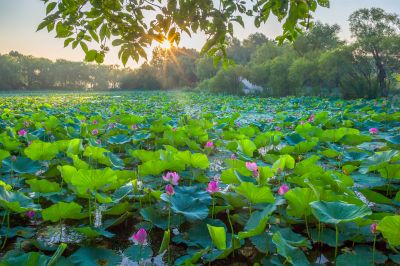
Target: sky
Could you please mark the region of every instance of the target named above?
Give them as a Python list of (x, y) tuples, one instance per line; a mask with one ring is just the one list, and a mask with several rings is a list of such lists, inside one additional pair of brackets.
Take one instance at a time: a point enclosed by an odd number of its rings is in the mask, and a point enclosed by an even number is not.
[[(36, 33), (37, 26), (45, 16), (45, 8), (43, 2), (39, 0), (0, 0), (0, 54), (5, 54), (12, 50), (28, 55), (32, 55), (36, 57), (44, 57), (52, 60), (61, 59), (65, 59), (73, 61), (82, 61), (84, 58), (84, 53), (78, 48), (74, 50), (70, 47), (64, 48), (62, 39), (58, 39), (54, 38), (55, 32), (48, 33), (45, 29)], [(318, 8), (315, 16), (316, 20), (330, 24), (337, 24), (341, 26), (340, 38), (350, 41), (351, 37), (348, 24), (348, 18), (351, 13), (358, 9), (362, 8), (379, 7), (389, 12), (400, 14), (400, 0), (331, 0), (331, 8)], [(255, 32), (263, 32), (268, 38), (273, 38), (281, 33), (281, 25), (271, 16), (270, 20), (258, 29), (255, 27), (251, 18), (244, 18), (245, 28), (243, 28), (239, 25), (235, 27), (235, 37), (242, 39)], [(192, 39), (184, 33), (179, 46), (191, 48), (200, 49), (205, 40), (205, 36), (201, 34), (192, 35)], [(117, 54), (119, 49), (111, 47), (110, 52), (106, 55), (105, 64), (120, 64)], [(127, 66), (136, 67), (138, 64), (130, 62)]]

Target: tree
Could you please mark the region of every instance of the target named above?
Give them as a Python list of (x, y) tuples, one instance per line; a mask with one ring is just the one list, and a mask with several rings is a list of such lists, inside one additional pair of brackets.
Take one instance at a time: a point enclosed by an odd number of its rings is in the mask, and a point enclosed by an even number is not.
[(377, 78), (381, 96), (387, 97), (389, 93), (389, 89), (387, 85), (388, 72), (391, 70), (390, 67), (392, 61), (398, 62), (400, 57), (400, 46), (399, 42), (400, 20), (399, 15), (388, 13), (379, 8), (372, 8), (370, 9), (360, 9), (352, 14), (349, 19), (350, 23), (350, 27), (353, 37), (355, 37), (358, 48), (355, 52), (365, 56), (370, 56), (373, 58), (377, 71)]
[(328, 50), (336, 48), (345, 43), (339, 39), (338, 34), (340, 30), (340, 26), (336, 24), (332, 25), (325, 24), (317, 22), (312, 29), (304, 34), (294, 41), (293, 46), (296, 51), (300, 55), (304, 55), (311, 52)]
[(0, 55), (0, 90), (8, 90), (19, 89), (21, 88), (23, 84), (22, 83), (21, 68), (19, 64), (18, 63), (16, 58), (8, 55)]
[[(109, 49), (107, 40), (112, 40), (112, 46), (120, 46), (119, 56), (125, 65), (129, 57), (137, 61), (141, 58), (147, 58), (144, 48), (151, 46), (153, 41), (161, 42), (166, 41), (179, 44), (182, 33), (191, 34), (201, 31), (207, 35), (207, 40), (202, 49), (203, 54), (207, 52), (220, 58), (226, 58), (227, 35), (233, 36), (233, 27), (234, 23), (244, 26), (243, 16), (249, 16), (254, 18), (254, 22), (257, 27), (262, 23), (266, 22), (271, 14), (283, 22), (283, 34), (277, 39), (281, 42), (287, 40), (292, 41), (305, 29), (312, 25), (312, 15), (318, 7), (329, 7), (329, 0), (300, 0), (296, 1), (268, 0), (245, 1), (227, 0), (214, 1), (210, 0), (185, 0), (181, 1), (173, 0), (105, 0), (100, 1), (78, 0), (62, 0), (57, 2), (48, 0), (42, 0), (46, 5), (46, 16), (37, 28), (40, 30), (45, 28), (49, 31), (55, 30), (57, 38), (65, 39), (65, 46), (71, 45), (74, 49), (79, 45), (86, 54), (86, 61), (103, 62), (105, 54)], [(94, 41), (98, 43), (98, 50), (89, 49), (87, 43)]]

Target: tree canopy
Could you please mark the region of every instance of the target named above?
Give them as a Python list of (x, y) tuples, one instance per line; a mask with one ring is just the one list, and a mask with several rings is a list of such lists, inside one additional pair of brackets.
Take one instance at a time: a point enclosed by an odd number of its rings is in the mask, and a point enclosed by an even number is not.
[[(179, 44), (182, 34), (190, 35), (201, 31), (206, 34), (207, 39), (200, 52), (215, 56), (217, 60), (224, 59), (224, 63), (227, 63), (226, 49), (228, 45), (228, 36), (234, 36), (234, 22), (244, 27), (243, 16), (252, 17), (256, 27), (267, 21), (270, 16), (274, 16), (283, 23), (282, 35), (277, 38), (280, 43), (286, 40), (292, 41), (301, 33), (312, 25), (313, 14), (318, 7), (329, 7), (329, 0), (221, 0), (217, 1), (209, 0), (87, 0), (62, 0), (58, 1), (42, 0), (46, 5), (46, 16), (42, 23), (38, 26), (38, 30), (46, 28), (49, 32), (55, 30), (57, 38), (63, 38), (65, 46), (80, 47), (86, 54), (85, 59), (90, 62), (95, 61), (102, 64), (105, 55), (109, 48), (109, 40), (113, 46), (119, 46), (119, 57), (125, 66), (130, 57), (137, 62), (141, 58), (148, 58), (144, 48), (151, 46), (154, 41), (161, 43), (165, 41)], [(88, 44), (94, 42), (98, 44), (95, 49), (89, 49)]]

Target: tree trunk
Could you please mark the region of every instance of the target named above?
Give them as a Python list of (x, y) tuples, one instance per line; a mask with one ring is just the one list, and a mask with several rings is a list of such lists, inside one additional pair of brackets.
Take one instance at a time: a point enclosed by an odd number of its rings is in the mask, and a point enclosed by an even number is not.
[(379, 52), (375, 47), (373, 50), (373, 55), (378, 72), (377, 79), (378, 79), (379, 87), (381, 92), (381, 96), (384, 97), (388, 97), (389, 92), (387, 87), (386, 84), (386, 79), (387, 75), (381, 58)]

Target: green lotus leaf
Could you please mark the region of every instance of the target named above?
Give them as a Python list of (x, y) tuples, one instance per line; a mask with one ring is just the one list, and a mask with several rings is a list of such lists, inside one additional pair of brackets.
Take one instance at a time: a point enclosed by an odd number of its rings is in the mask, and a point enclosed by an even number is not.
[(158, 254), (162, 254), (162, 252), (168, 249), (170, 243), (171, 237), (171, 232), (170, 230), (166, 230), (165, 232), (164, 230), (163, 238), (159, 249)]
[(0, 170), (2, 172), (10, 172), (12, 171), (21, 174), (33, 174), (35, 173), (42, 168), (42, 165), (37, 161), (30, 160), (29, 158), (23, 157), (17, 157), (15, 161), (12, 161), (11, 157), (9, 157), (3, 160), (2, 168)]
[(117, 176), (113, 170), (109, 168), (105, 168), (103, 169), (94, 169), (96, 170), (88, 169), (82, 169), (78, 170), (77, 174), (73, 175), (70, 181), (72, 185), (76, 187), (77, 191), (82, 195), (87, 195), (89, 190), (93, 192), (99, 190), (106, 191), (111, 185), (111, 184), (117, 180)]
[[(295, 154), (304, 154), (312, 150), (318, 143), (314, 141), (304, 141), (306, 142), (301, 142), (297, 144), (293, 147), (293, 150)], [(282, 151), (283, 153), (283, 150)]]
[(148, 259), (152, 257), (153, 256), (153, 252), (151, 248), (152, 247), (146, 246), (134, 245), (128, 248), (123, 252), (125, 256), (129, 258), (131, 261), (135, 262), (139, 262), (139, 261)]
[(321, 140), (327, 142), (337, 142), (341, 140), (345, 135), (358, 135), (360, 134), (359, 130), (351, 128), (347, 128), (341, 127), (343, 128), (333, 129), (329, 129), (324, 131), (320, 137)]
[(272, 238), (272, 242), (276, 245), (277, 251), (281, 256), (285, 257), (288, 262), (295, 266), (301, 266), (310, 265), (310, 264), (302, 250), (296, 246), (291, 244), (289, 240), (288, 242), (282, 235), (280, 231), (278, 231), (273, 234)]
[(15, 254), (15, 253), (9, 256), (6, 255), (1, 261), (1, 265), (3, 266), (22, 265), (32, 266), (37, 265), (47, 265), (48, 262), (50, 258), (47, 256), (41, 253), (37, 252), (31, 252), (27, 253), (23, 253)]
[(66, 165), (62, 166), (58, 166), (57, 168), (61, 174), (61, 175), (65, 182), (70, 183), (71, 183), (72, 177), (76, 175), (78, 171), (77, 170), (75, 167), (69, 165)]
[(113, 144), (122, 145), (120, 144), (125, 144), (131, 141), (131, 138), (129, 136), (121, 134), (122, 135), (118, 135), (110, 137), (107, 141), (108, 143)]
[(395, 145), (399, 145), (400, 143), (400, 135), (396, 135), (396, 136), (386, 138), (386, 140), (390, 143)]
[(289, 155), (281, 155), (277, 161), (276, 160), (272, 167), (272, 170), (276, 173), (278, 169), (284, 170), (285, 169), (293, 169), (295, 165), (295, 161), (293, 157)]
[(395, 246), (400, 246), (400, 215), (396, 215), (394, 216), (387, 216), (382, 219), (378, 224), (377, 226), (377, 230), (381, 232), (383, 236), (387, 239), (390, 245)]
[(24, 152), (27, 156), (29, 158), (33, 160), (50, 160), (54, 158), (57, 154), (59, 152), (58, 148), (56, 144), (52, 143), (43, 142), (39, 140), (35, 140), (26, 148), (25, 148)]
[(47, 208), (42, 210), (42, 214), (43, 220), (47, 221), (56, 222), (67, 219), (81, 219), (85, 217), (86, 216), (81, 213), (82, 208), (83, 207), (74, 202), (67, 203), (63, 202), (59, 202), (55, 204), (54, 204)]
[(69, 257), (73, 265), (82, 266), (89, 266), (108, 265), (119, 265), (121, 262), (121, 257), (113, 251), (109, 249), (102, 248), (88, 247), (81, 247)]
[(59, 151), (61, 151), (71, 155), (76, 155), (83, 151), (82, 140), (80, 139), (72, 139), (68, 140), (62, 140), (55, 142)]
[(8, 151), (4, 150), (1, 150), (0, 148), (0, 164), (1, 166), (1, 161), (4, 161), (2, 160), (10, 156), (10, 153)]
[(26, 183), (30, 185), (31, 191), (41, 193), (46, 193), (57, 192), (61, 191), (61, 188), (59, 184), (55, 182), (51, 182), (44, 179), (31, 179), (26, 181)]
[(199, 153), (195, 153), (191, 155), (191, 163), (192, 167), (197, 168), (204, 169), (208, 168), (209, 164), (209, 162), (208, 157), (204, 154)]
[(158, 175), (164, 172), (164, 171), (168, 169), (169, 163), (165, 161), (157, 160), (150, 160), (152, 161), (147, 161), (138, 167), (139, 174), (142, 176), (153, 175)]
[[(142, 215), (143, 219), (150, 222), (159, 228), (163, 229), (164, 230), (168, 229), (168, 215), (167, 213), (163, 213), (156, 209), (155, 207), (151, 206), (152, 207), (141, 208), (140, 211), (141, 216)], [(171, 215), (171, 219), (170, 221), (171, 225), (175, 226), (179, 226), (183, 221), (182, 220), (184, 219), (180, 219), (180, 217), (175, 215)]]
[(214, 226), (207, 224), (207, 227), (212, 240), (213, 245), (219, 249), (220, 250), (225, 250), (226, 248), (226, 234), (225, 227), (220, 227)]
[(238, 233), (238, 238), (241, 239), (252, 237), (259, 235), (263, 233), (267, 225), (270, 218), (271, 213), (276, 210), (276, 204), (270, 204), (261, 211), (254, 211), (247, 222), (245, 226), (244, 231)]
[(156, 152), (144, 150), (133, 150), (135, 151), (131, 151), (131, 155), (136, 158), (138, 158), (140, 161), (145, 162), (160, 159), (160, 152), (158, 151)]
[(315, 201), (310, 203), (312, 210), (312, 212), (316, 218), (320, 221), (324, 223), (334, 224), (338, 224), (342, 222), (349, 222), (354, 220), (372, 214), (371, 210), (365, 205), (360, 206), (343, 202), (339, 202), (337, 201), (333, 202), (319, 201)]
[(365, 246), (356, 246), (352, 252), (345, 253), (338, 256), (336, 260), (336, 265), (339, 266), (346, 266), (350, 265), (355, 266), (361, 266), (379, 264), (385, 264), (385, 263), (388, 258), (383, 253), (378, 250), (375, 250), (375, 258), (373, 255), (373, 251), (371, 247)]
[(317, 197), (313, 191), (309, 188), (303, 188), (297, 187), (289, 190), (284, 196), (288, 202), (288, 206), (287, 211), (288, 214), (295, 217), (300, 218), (311, 215), (311, 208), (309, 204), (314, 201), (317, 200)]
[(288, 144), (293, 146), (299, 143), (306, 141), (306, 139), (304, 139), (300, 134), (294, 133), (296, 134), (292, 134), (285, 136), (285, 140), (286, 140)]
[(383, 166), (385, 167), (378, 170), (382, 177), (387, 178), (393, 178), (400, 179), (400, 164), (390, 164), (385, 166)]
[(18, 236), (22, 237), (26, 239), (33, 237), (35, 234), (36, 229), (32, 227), (25, 227), (19, 226), (11, 228), (8, 228), (4, 226), (0, 228), (0, 235), (3, 236), (7, 236), (8, 238), (12, 238), (16, 236)]
[(339, 141), (345, 145), (349, 145), (354, 146), (361, 144), (365, 142), (369, 142), (373, 139), (369, 136), (365, 135), (352, 134), (348, 134), (346, 135)]
[(382, 168), (389, 164), (390, 161), (397, 155), (398, 155), (398, 151), (392, 150), (387, 150), (389, 151), (378, 152), (364, 160), (363, 161), (360, 167), (360, 172), (364, 174), (368, 172), (377, 170)]
[(173, 242), (180, 244), (182, 243), (188, 246), (193, 247), (199, 247), (206, 248), (212, 246), (212, 240), (210, 237), (208, 228), (207, 224), (218, 227), (224, 227), (226, 232), (226, 225), (220, 220), (207, 218), (202, 221), (198, 221), (191, 223), (189, 228), (187, 231), (187, 236), (180, 234), (173, 237)]
[(208, 192), (203, 189), (198, 188), (194, 187), (175, 187), (175, 194), (170, 198), (171, 206), (172, 210), (176, 213), (181, 214), (190, 221), (200, 220), (204, 219), (208, 216), (209, 210), (208, 206), (209, 206), (211, 202), (211, 198)]
[(21, 143), (15, 139), (7, 135), (7, 132), (4, 132), (0, 134), (0, 142), (4, 147), (6, 150), (11, 151), (18, 150), (18, 149), (21, 145)]
[(391, 206), (392, 202), (391, 200), (380, 193), (376, 192), (372, 190), (366, 189), (360, 189), (362, 190), (358, 190), (371, 202), (383, 204), (387, 204)]
[(73, 159), (73, 163), (76, 168), (76, 169), (80, 170), (78, 169), (90, 169), (90, 165), (86, 162), (82, 160), (77, 156), (79, 155), (70, 154), (69, 156)]
[(249, 157), (253, 157), (253, 154), (257, 147), (251, 140), (247, 139), (243, 139), (238, 142), (239, 146), (239, 148), (238, 149), (247, 156)]
[(101, 236), (103, 236), (107, 238), (111, 238), (114, 237), (114, 234), (104, 229), (100, 228), (96, 228), (88, 226), (84, 226), (86, 227), (82, 227), (74, 228), (74, 230), (82, 234), (83, 234), (89, 238), (93, 238)]
[(3, 182), (5, 181), (0, 180), (0, 186), (4, 187), (4, 189), (8, 191), (12, 190), (12, 186), (7, 184), (8, 183)]
[(116, 154), (109, 152), (108, 152), (104, 154), (108, 157), (109, 161), (110, 162), (105, 165), (111, 166), (114, 169), (123, 169), (125, 165), (124, 164), (123, 160), (116, 155)]
[(235, 190), (238, 194), (242, 195), (250, 201), (250, 202), (254, 204), (265, 203), (272, 203), (276, 200), (275, 199), (269, 187), (264, 186), (260, 187), (250, 182), (244, 182), (239, 185), (239, 186), (235, 188)]
[(2, 186), (0, 186), (0, 205), (4, 208), (13, 212), (20, 213), (33, 209), (38, 209), (38, 206), (33, 203), (32, 199), (24, 195), (23, 193), (19, 192), (15, 192), (6, 190), (6, 188)]
[(99, 162), (100, 163), (108, 166), (112, 166), (111, 165), (109, 158), (104, 154), (109, 152), (108, 150), (100, 147), (91, 146), (87, 146), (84, 151), (83, 156), (88, 157)]

